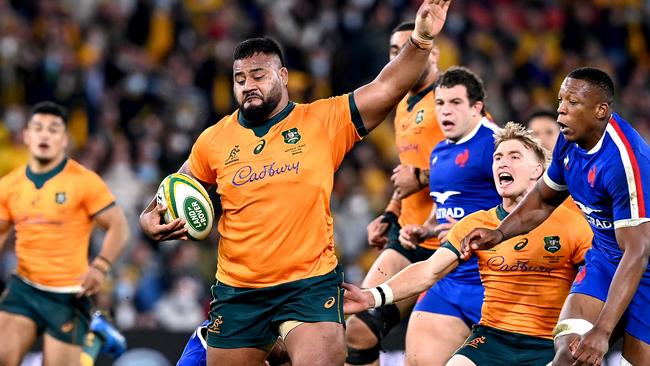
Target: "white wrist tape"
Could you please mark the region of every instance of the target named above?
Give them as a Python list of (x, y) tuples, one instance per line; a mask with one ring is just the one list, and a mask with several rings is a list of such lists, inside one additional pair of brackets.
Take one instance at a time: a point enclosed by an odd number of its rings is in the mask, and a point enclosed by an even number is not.
[(574, 334), (583, 335), (589, 331), (593, 328), (593, 324), (586, 320), (582, 319), (565, 319), (558, 322), (553, 331), (554, 340), (555, 339), (561, 336), (569, 334)]
[(392, 304), (394, 298), (392, 290), (388, 285), (384, 283), (380, 286), (369, 289), (370, 292), (373, 296), (375, 304), (374, 303), (374, 308), (380, 307), (384, 305)]

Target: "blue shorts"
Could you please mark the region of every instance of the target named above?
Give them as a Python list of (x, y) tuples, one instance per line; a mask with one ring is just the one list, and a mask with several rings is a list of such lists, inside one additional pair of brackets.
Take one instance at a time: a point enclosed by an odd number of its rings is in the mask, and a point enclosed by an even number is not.
[(481, 311), (484, 295), (484, 288), (480, 283), (476, 284), (464, 283), (450, 278), (444, 277), (425, 293), (425, 295), (419, 299), (413, 310), (448, 315), (460, 318), (471, 329), (472, 325), (479, 323), (481, 316)]
[(177, 363), (177, 366), (206, 366), (206, 361), (207, 350), (206, 338), (207, 328), (209, 324), (209, 320), (207, 320), (197, 328), (188, 341), (180, 358)]
[[(608, 291), (618, 264), (610, 261), (606, 256), (597, 250), (591, 249), (585, 254), (585, 265), (581, 266), (578, 274), (572, 286), (571, 293), (577, 293), (591, 296), (605, 302), (607, 298)], [(650, 345), (650, 317), (647, 316), (647, 309), (650, 302), (650, 271), (646, 271), (641, 280), (638, 288), (621, 320), (626, 322), (625, 331), (634, 337)]]

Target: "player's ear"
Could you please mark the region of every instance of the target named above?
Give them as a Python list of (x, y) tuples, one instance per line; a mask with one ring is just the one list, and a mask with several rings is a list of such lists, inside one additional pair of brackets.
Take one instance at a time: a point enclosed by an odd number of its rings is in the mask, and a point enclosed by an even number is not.
[(539, 178), (541, 178), (544, 172), (544, 169), (542, 165), (541, 164), (537, 164), (533, 171), (533, 174), (531, 179), (535, 181), (539, 180)]
[(610, 111), (609, 104), (605, 102), (601, 102), (603, 103), (599, 103), (596, 109), (596, 118), (599, 119), (604, 119), (608, 117), (609, 117)]
[(473, 116), (481, 115), (481, 111), (483, 110), (484, 104), (482, 101), (476, 101), (472, 106)]
[(279, 71), (281, 80), (283, 85), (286, 86), (287, 86), (288, 82), (288, 69), (285, 67), (281, 67)]

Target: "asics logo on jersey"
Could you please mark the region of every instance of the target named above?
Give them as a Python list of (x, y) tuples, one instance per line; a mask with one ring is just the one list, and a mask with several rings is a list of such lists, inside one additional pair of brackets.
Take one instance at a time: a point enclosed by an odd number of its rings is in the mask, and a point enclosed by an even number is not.
[(443, 204), (446, 202), (448, 198), (454, 195), (460, 194), (462, 192), (454, 191), (447, 191), (443, 192), (431, 192), (430, 195), (434, 197), (437, 203)]
[(466, 149), (465, 150), (457, 155), (455, 159), (455, 164), (462, 168), (464, 168), (467, 163), (469, 160), (469, 151), (470, 150)]
[(574, 200), (574, 201), (576, 204), (581, 210), (583, 212), (587, 215), (589, 215), (595, 212), (602, 212), (602, 210), (594, 209), (591, 208), (578, 201)]
[(587, 179), (589, 184), (592, 188), (594, 187), (597, 169), (595, 165), (589, 170)]
[(264, 139), (263, 139), (258, 142), (258, 143), (255, 147), (253, 152), (255, 153), (253, 154), (257, 154), (261, 153), (264, 148), (266, 143)]
[(265, 179), (290, 172), (294, 172), (297, 176), (299, 169), (300, 161), (292, 163), (278, 164), (275, 162), (265, 165), (257, 171), (254, 171), (253, 167), (249, 165), (242, 167), (236, 171), (232, 179), (232, 184), (235, 186), (242, 186), (248, 183)]
[(324, 304), (324, 308), (329, 309), (333, 307), (336, 302), (335, 298), (330, 296)]

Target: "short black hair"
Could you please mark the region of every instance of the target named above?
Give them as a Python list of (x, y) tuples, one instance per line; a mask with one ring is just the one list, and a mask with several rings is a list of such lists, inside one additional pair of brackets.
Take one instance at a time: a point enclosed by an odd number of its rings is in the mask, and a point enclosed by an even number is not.
[[(438, 81), (437, 87), (451, 88), (457, 85), (462, 85), (466, 87), (468, 99), (471, 106), (473, 105), (478, 101), (484, 102), (486, 96), (483, 82), (481, 78), (468, 68), (459, 66), (455, 66), (450, 68), (441, 75)], [(485, 116), (485, 105), (481, 112)]]
[(53, 115), (61, 118), (64, 124), (67, 125), (68, 121), (68, 114), (66, 109), (62, 106), (54, 102), (48, 101), (44, 101), (38, 103), (32, 107), (29, 114), (30, 118), (36, 114), (44, 114)]
[(413, 31), (415, 28), (415, 22), (411, 21), (406, 21), (408, 22), (403, 22), (396, 26), (391, 32), (391, 34), (392, 34), (403, 31)]
[(529, 125), (530, 123), (534, 118), (545, 117), (549, 118), (555, 121), (557, 118), (557, 113), (554, 111), (550, 109), (537, 109), (530, 114), (526, 120), (526, 124)]
[(587, 82), (599, 88), (604, 94), (607, 100), (607, 103), (612, 104), (615, 95), (614, 84), (610, 76), (605, 72), (599, 69), (590, 67), (583, 67), (581, 68), (575, 69), (568, 74), (567, 78), (582, 80)]
[(264, 37), (265, 38), (250, 38), (238, 44), (234, 52), (234, 60), (238, 60), (251, 57), (256, 54), (277, 55), (281, 61), (281, 66), (285, 66), (284, 57), (281, 49), (277, 42), (272, 39)]

